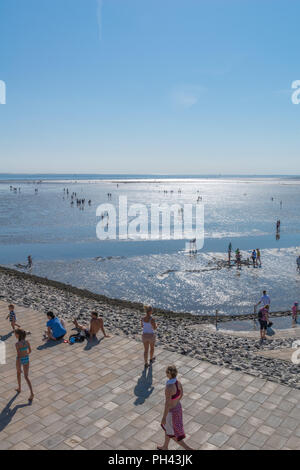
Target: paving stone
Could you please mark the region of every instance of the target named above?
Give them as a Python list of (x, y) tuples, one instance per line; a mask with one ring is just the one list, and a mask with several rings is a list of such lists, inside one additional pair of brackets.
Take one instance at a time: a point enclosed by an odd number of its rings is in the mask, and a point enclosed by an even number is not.
[[(143, 351), (141, 343), (118, 335), (102, 341), (94, 348), (85, 351), (86, 344), (76, 344), (72, 346), (62, 343), (49, 348), (41, 348), (41, 332), (44, 328), (45, 317), (32, 309), (18, 308), (32, 333), (30, 340), (32, 348), (30, 373), (35, 393), (34, 403), (28, 407), (26, 383), (23, 384), (24, 392), (14, 398), (15, 377), (15, 341), (11, 336), (7, 340), (7, 364), (0, 367), (0, 450), (56, 449), (63, 450), (122, 449), (126, 450), (153, 449), (163, 442), (164, 434), (160, 425), (164, 403), (165, 365), (172, 361), (177, 365), (185, 393), (182, 402), (187, 441), (192, 448), (212, 450), (223, 449), (300, 449), (300, 391), (267, 381), (158, 348), (156, 352), (157, 360), (154, 366), (151, 384), (153, 392), (139, 401), (136, 387), (141, 378), (143, 370)], [(9, 325), (3, 319), (8, 305), (0, 301), (0, 331), (6, 331)], [(171, 442), (170, 449), (178, 449), (177, 443)]]

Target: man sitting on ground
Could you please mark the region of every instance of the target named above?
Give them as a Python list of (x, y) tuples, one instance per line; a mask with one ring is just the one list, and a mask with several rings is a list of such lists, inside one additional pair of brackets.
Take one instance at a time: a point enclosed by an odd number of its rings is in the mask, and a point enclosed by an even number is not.
[(110, 337), (106, 333), (104, 329), (103, 319), (102, 318), (98, 318), (98, 313), (94, 311), (92, 313), (91, 311), (91, 316), (90, 327), (88, 328), (84, 325), (80, 325), (77, 320), (78, 319), (74, 319), (73, 322), (76, 328), (84, 332), (87, 338), (90, 339), (95, 339), (100, 329), (106, 338)]
[(47, 312), (47, 316), (48, 320), (46, 326), (47, 326), (47, 330), (44, 335), (44, 339), (55, 341), (59, 341), (63, 339), (67, 332), (65, 323), (63, 319), (60, 320), (60, 319), (56, 317), (52, 311), (48, 311), (50, 312)]

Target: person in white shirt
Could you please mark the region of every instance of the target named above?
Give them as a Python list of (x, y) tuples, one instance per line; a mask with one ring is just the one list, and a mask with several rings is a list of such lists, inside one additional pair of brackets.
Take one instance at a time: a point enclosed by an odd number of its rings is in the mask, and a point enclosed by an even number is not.
[(157, 328), (157, 325), (155, 321), (152, 316), (153, 310), (151, 306), (144, 306), (145, 314), (141, 321), (141, 326), (143, 330), (142, 340), (144, 345), (144, 356), (145, 368), (149, 367), (148, 361), (148, 357), (149, 349), (150, 347), (150, 365), (152, 365), (155, 360), (154, 354), (155, 344), (156, 337), (155, 332)]
[(260, 300), (256, 305), (256, 307), (261, 304), (265, 307), (266, 305), (270, 305), (271, 301), (270, 302), (270, 297), (268, 296), (266, 291), (264, 289), (263, 294)]

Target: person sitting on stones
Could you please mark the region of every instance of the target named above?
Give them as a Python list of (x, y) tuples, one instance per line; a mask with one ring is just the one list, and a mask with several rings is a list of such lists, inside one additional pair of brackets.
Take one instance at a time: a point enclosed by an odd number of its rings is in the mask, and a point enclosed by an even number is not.
[(104, 329), (103, 319), (98, 317), (98, 313), (94, 311), (92, 312), (91, 313), (91, 319), (89, 329), (86, 325), (82, 325), (78, 323), (77, 319), (73, 319), (73, 322), (76, 328), (81, 331), (85, 333), (86, 337), (86, 338), (91, 339), (89, 338), (94, 339), (97, 337), (97, 333), (101, 330), (105, 338), (106, 338), (110, 337), (106, 333)]

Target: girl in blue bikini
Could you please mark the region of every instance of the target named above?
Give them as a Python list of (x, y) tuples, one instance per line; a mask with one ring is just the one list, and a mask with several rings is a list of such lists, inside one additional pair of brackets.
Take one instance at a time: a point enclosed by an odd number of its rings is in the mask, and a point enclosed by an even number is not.
[(31, 383), (28, 376), (29, 372), (29, 355), (31, 351), (30, 343), (26, 339), (26, 331), (20, 329), (15, 330), (15, 335), (18, 340), (16, 344), (17, 355), (16, 362), (17, 375), (18, 387), (16, 390), (19, 394), (21, 391), (21, 370), (23, 366), (24, 377), (29, 387), (31, 394), (29, 398), (30, 403), (33, 400), (34, 396)]

